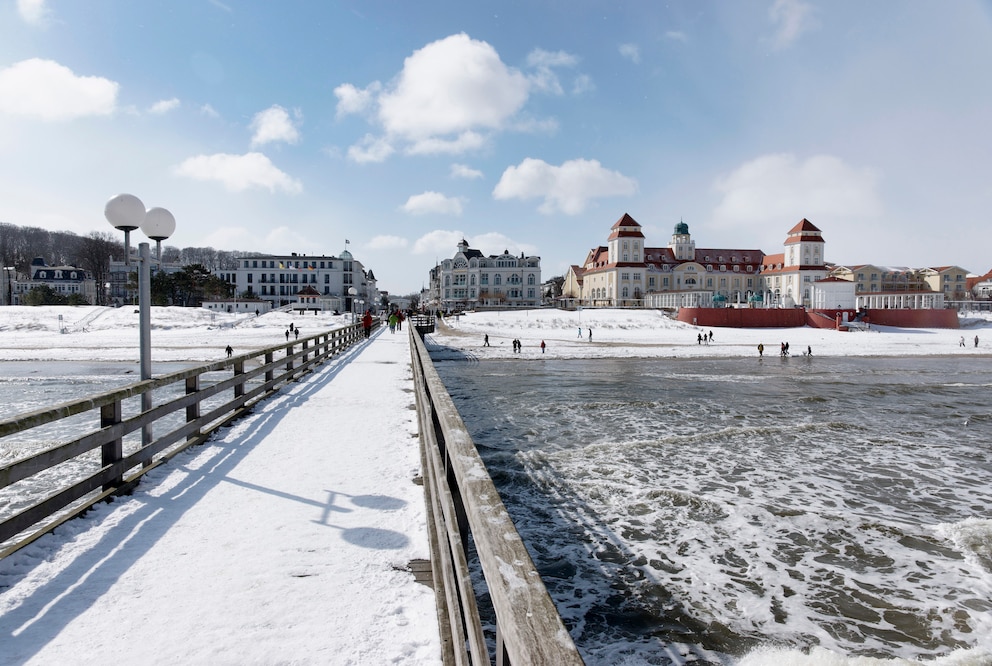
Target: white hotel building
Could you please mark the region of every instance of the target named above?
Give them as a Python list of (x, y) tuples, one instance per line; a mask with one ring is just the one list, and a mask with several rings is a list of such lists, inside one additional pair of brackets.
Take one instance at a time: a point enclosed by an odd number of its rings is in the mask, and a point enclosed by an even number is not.
[(425, 301), (428, 306), (446, 311), (479, 307), (538, 307), (542, 304), (540, 256), (510, 255), (507, 250), (501, 255), (484, 256), (479, 250), (471, 249), (464, 239), (457, 245), (457, 251), (453, 257), (442, 261), (430, 271), (430, 286)]
[(287, 255), (266, 255), (244, 258), (239, 261), (235, 277), (237, 294), (241, 297), (268, 301), (274, 309), (286, 306), (295, 306), (299, 301), (298, 293), (310, 287), (319, 294), (320, 309), (340, 311), (362, 310), (371, 307), (378, 310), (379, 297), (374, 275), (346, 250), (338, 256), (310, 256), (294, 253)]

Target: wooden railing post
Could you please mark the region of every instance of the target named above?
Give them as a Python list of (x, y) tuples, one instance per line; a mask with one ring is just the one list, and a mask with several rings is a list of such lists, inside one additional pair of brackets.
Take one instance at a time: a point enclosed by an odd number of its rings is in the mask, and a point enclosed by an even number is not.
[(293, 343), (288, 343), (286, 351), (286, 355), (288, 359), (286, 366), (286, 370), (288, 373), (292, 373), (294, 366), (292, 358), (294, 347)]
[(274, 359), (273, 352), (270, 351), (265, 353), (265, 363), (268, 368), (265, 374), (265, 379), (266, 383), (271, 383), (274, 379), (274, 372), (272, 366)]
[[(114, 464), (121, 460), (123, 456), (123, 438), (118, 438), (101, 446), (101, 464), (104, 468)], [(100, 420), (101, 428), (106, 428), (120, 423), (122, 419), (122, 406), (121, 401), (117, 400), (100, 408), (101, 419)], [(123, 480), (123, 472), (106, 482), (103, 486), (104, 491), (110, 490), (122, 484)]]
[[(241, 398), (244, 395), (245, 389), (244, 381), (237, 383), (234, 387), (234, 395), (235, 399)], [(244, 374), (244, 359), (234, 361), (234, 373), (235, 377)]]
[[(186, 407), (186, 422), (192, 422), (200, 418), (200, 402), (196, 401)], [(200, 374), (189, 377), (185, 380), (185, 391), (187, 395), (194, 394), (199, 391), (199, 386)], [(198, 428), (196, 431), (188, 434), (186, 440), (190, 441), (200, 437), (200, 432)]]

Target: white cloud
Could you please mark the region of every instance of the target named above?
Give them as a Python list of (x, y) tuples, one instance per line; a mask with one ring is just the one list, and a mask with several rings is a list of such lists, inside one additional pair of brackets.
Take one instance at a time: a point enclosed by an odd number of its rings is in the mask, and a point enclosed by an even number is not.
[(424, 235), (415, 241), (412, 250), (413, 254), (422, 255), (420, 254), (448, 257), (452, 256), (457, 249), (458, 243), (464, 239), (464, 232), (455, 230), (434, 230)]
[(622, 56), (630, 60), (635, 64), (639, 64), (641, 60), (640, 49), (638, 45), (631, 43), (628, 43), (619, 45), (619, 51)]
[(872, 169), (852, 167), (835, 156), (819, 155), (800, 161), (792, 154), (772, 154), (759, 157), (742, 165), (729, 174), (716, 180), (714, 190), (723, 198), (714, 211), (714, 222), (724, 227), (772, 225), (780, 235), (781, 225), (791, 225), (803, 218), (828, 221), (831, 226), (845, 220), (869, 220), (880, 216), (883, 208), (876, 192), (879, 176)]
[(684, 32), (680, 31), (671, 31), (667, 31), (664, 36), (669, 40), (682, 42), (684, 43), (688, 42), (688, 36)]
[(472, 150), (476, 150), (485, 146), (488, 142), (486, 136), (473, 131), (468, 131), (460, 134), (456, 137), (451, 138), (433, 137), (421, 139), (408, 146), (405, 152), (410, 155), (429, 155), (444, 154), (457, 155)]
[(170, 98), (172, 99), (158, 101), (149, 108), (149, 113), (156, 114), (164, 114), (179, 107), (181, 103), (178, 98)]
[(380, 235), (372, 238), (365, 246), (371, 250), (385, 250), (402, 249), (408, 246), (408, 242), (405, 238), (389, 235)]
[(812, 29), (816, 26), (813, 7), (801, 0), (775, 0), (769, 11), (769, 18), (776, 27), (776, 33), (773, 39), (774, 46), (779, 49), (786, 48), (792, 44), (804, 33)]
[(522, 252), (528, 256), (532, 256), (537, 254), (536, 246), (524, 243), (520, 243), (501, 233), (495, 232), (489, 232), (482, 234), (474, 235), (469, 239), (471, 247), (479, 250), (486, 255), (498, 255), (507, 252), (513, 255), (518, 255)]
[(450, 175), (452, 178), (467, 179), (474, 179), (483, 178), (484, 176), (483, 172), (463, 164), (451, 164)]
[(200, 113), (211, 118), (219, 118), (220, 114), (208, 103), (201, 106), (200, 109)]
[(291, 194), (302, 193), (302, 184), (274, 166), (264, 154), (253, 152), (243, 155), (222, 154), (202, 155), (189, 158), (176, 167), (174, 171), (178, 175), (202, 181), (216, 181), (222, 183), (228, 190), (238, 192), (253, 188), (267, 189), (271, 192), (278, 190)]
[(595, 86), (591, 78), (587, 75), (583, 74), (578, 74), (573, 81), (572, 90), (572, 95), (578, 95), (595, 90)]
[(404, 212), (414, 215), (438, 214), (449, 215), (460, 215), (462, 211), (462, 203), (459, 198), (448, 197), (438, 192), (427, 191), (420, 194), (411, 196), (401, 208)]
[(334, 93), (338, 100), (336, 114), (339, 119), (346, 115), (363, 113), (374, 106), (376, 96), (381, 89), (381, 84), (374, 82), (362, 90), (351, 84), (342, 84), (334, 89)]
[(527, 158), (517, 166), (507, 167), (493, 192), (493, 197), (499, 200), (544, 198), (538, 210), (546, 215), (558, 212), (573, 215), (583, 212), (591, 199), (612, 196), (629, 196), (637, 191), (637, 181), (618, 172), (604, 169), (598, 161), (581, 159), (567, 161), (558, 167), (534, 158)]
[(527, 56), (528, 65), (536, 71), (528, 77), (534, 88), (557, 95), (563, 94), (563, 90), (556, 73), (553, 68), (558, 67), (574, 67), (578, 61), (576, 57), (563, 51), (551, 52), (540, 49), (536, 49)]
[(34, 58), (19, 62), (0, 70), (0, 113), (35, 117), (50, 121), (62, 121), (92, 115), (110, 115), (115, 109), (119, 84), (101, 77), (91, 76), (77, 76), (68, 68), (53, 61)]
[(23, 21), (32, 25), (41, 25), (49, 15), (49, 10), (46, 6), (46, 0), (17, 0), (17, 9)]
[[(299, 132), (288, 111), (279, 105), (274, 105), (269, 108), (256, 114), (253, 118), (250, 127), (254, 132), (251, 142), (253, 147), (273, 142), (280, 141), (292, 144), (298, 143), (299, 137)], [(298, 110), (293, 112), (297, 123), (301, 120), (302, 115)]]
[(493, 47), (484, 42), (471, 39), (463, 33), (430, 43), (408, 57), (394, 87), (379, 97), (379, 118), (387, 132), (415, 141), (438, 136), (453, 136), (477, 128), (499, 129), (522, 107), (528, 96), (529, 83), (522, 74), (504, 65)]
[(367, 134), (361, 141), (350, 147), (347, 152), (349, 159), (359, 163), (375, 163), (382, 162), (390, 156), (395, 150), (390, 142), (385, 138)]

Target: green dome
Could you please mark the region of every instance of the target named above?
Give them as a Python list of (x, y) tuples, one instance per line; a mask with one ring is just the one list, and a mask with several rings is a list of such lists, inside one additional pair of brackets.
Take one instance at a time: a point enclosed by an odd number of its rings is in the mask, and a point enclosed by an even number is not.
[(688, 235), (689, 233), (688, 225), (681, 221), (676, 225), (675, 224), (674, 233), (677, 235)]

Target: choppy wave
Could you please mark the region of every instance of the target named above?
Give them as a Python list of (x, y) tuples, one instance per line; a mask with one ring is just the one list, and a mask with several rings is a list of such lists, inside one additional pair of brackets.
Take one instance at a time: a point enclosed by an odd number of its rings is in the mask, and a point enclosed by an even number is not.
[[(609, 373), (594, 361), (571, 365), (551, 377), (545, 365), (531, 373), (518, 367), (512, 392), (489, 380), (486, 362), (470, 368), (445, 367), (443, 374), (464, 417), (587, 663), (712, 664), (807, 664), (992, 663), (992, 543), (987, 508), (992, 505), (988, 448), (992, 427), (980, 417), (988, 411), (974, 385), (988, 383), (989, 374), (931, 359), (912, 360), (909, 368), (892, 359), (818, 362), (815, 370), (765, 364), (759, 382), (742, 382), (727, 362), (608, 362)], [(949, 375), (962, 385), (948, 386)]]

